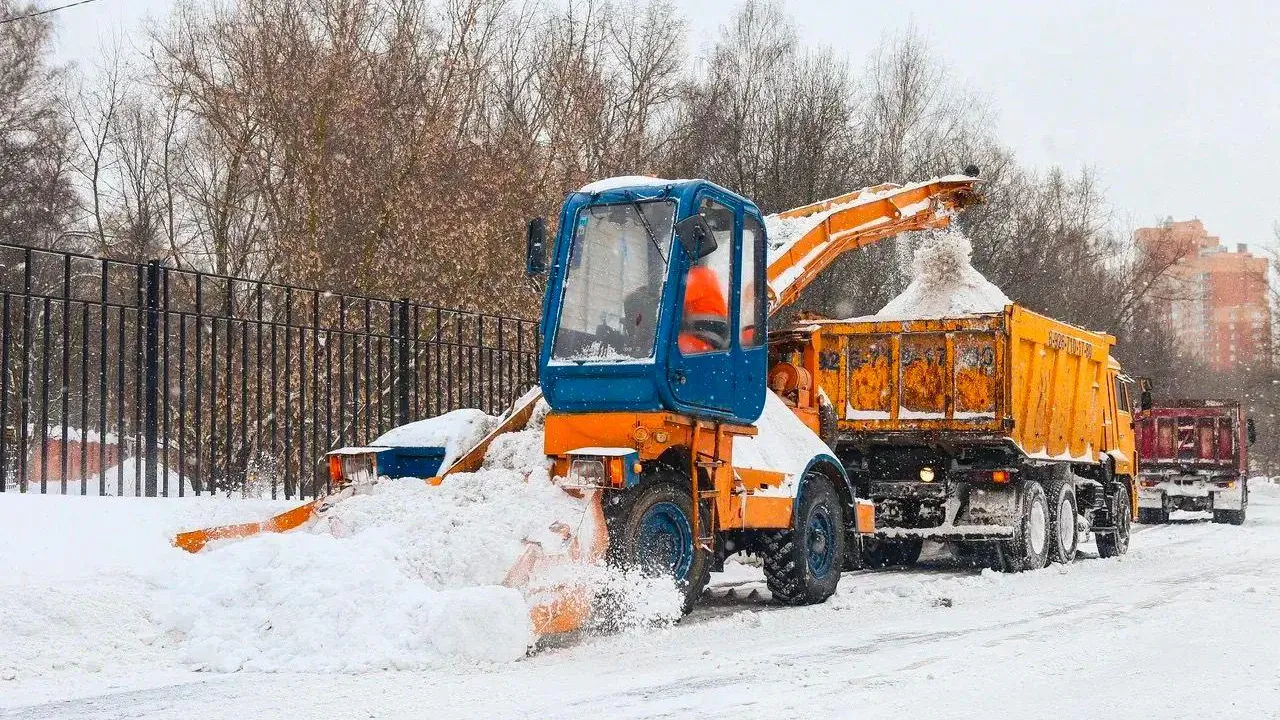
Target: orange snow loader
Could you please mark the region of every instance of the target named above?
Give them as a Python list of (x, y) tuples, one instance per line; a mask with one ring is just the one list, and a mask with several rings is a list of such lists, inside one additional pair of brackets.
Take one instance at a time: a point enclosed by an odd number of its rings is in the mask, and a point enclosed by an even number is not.
[(964, 553), (983, 554), (993, 566), (1011, 572), (1074, 560), (1080, 535), (1093, 531), (1102, 557), (1124, 554), (1138, 502), (1134, 421), (1150, 401), (1112, 356), (1113, 336), (1087, 331), (1012, 304), (1000, 312), (918, 320), (817, 321), (801, 341), (792, 340), (780, 347), (812, 370), (829, 403), (831, 446), (857, 479), (860, 495), (875, 502), (878, 533), (865, 560), (872, 565), (910, 564), (919, 556), (924, 539), (956, 543)]
[[(584, 587), (548, 581), (557, 565), (603, 563), (672, 579), (689, 609), (726, 556), (745, 551), (760, 556), (774, 600), (791, 605), (821, 602), (834, 592), (849, 549), (874, 530), (874, 513), (828, 445), (818, 435), (817, 403), (770, 384), (774, 342), (769, 325), (772, 312), (789, 303), (840, 254), (903, 231), (946, 226), (954, 212), (978, 200), (975, 177), (953, 176), (907, 185), (881, 185), (784, 213), (794, 235), (780, 240), (767, 238), (764, 217), (750, 200), (705, 180), (668, 180), (635, 176), (594, 182), (567, 197), (548, 263), (545, 219), (529, 222), (527, 262), (530, 274), (547, 274), (539, 365), (540, 395), (528, 396), (481, 442), (429, 483), (478, 468), (493, 437), (525, 427), (537, 401), (545, 398), (544, 450), (564, 491), (587, 499), (587, 514), (577, 526), (555, 528), (565, 542), (561, 548), (544, 549), (534, 542), (507, 575), (507, 583), (525, 592), (535, 630), (541, 635), (577, 630), (590, 615), (593, 597)], [(375, 447), (330, 452), (332, 494), (265, 522), (183, 533), (175, 543), (194, 553), (210, 541), (297, 528), (381, 473)], [(697, 302), (685, 293), (693, 276), (699, 277)]]

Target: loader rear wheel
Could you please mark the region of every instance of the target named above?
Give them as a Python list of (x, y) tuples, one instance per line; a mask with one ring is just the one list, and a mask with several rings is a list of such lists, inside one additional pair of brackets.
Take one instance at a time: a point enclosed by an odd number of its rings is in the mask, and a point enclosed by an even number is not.
[(1079, 542), (1076, 523), (1077, 509), (1077, 499), (1072, 481), (1073, 477), (1069, 472), (1059, 470), (1043, 485), (1050, 509), (1050, 535), (1049, 556), (1051, 561), (1064, 564), (1073, 562), (1076, 556)]
[(767, 585), (776, 601), (789, 605), (803, 605), (823, 602), (834, 593), (840, 578), (844, 555), (845, 527), (843, 505), (831, 481), (821, 473), (811, 473), (805, 477), (798, 499), (793, 529), (763, 532), (759, 541)]
[(1126, 554), (1129, 545), (1131, 530), (1131, 501), (1128, 487), (1121, 483), (1114, 493), (1111, 499), (1111, 507), (1112, 523), (1115, 529), (1111, 531), (1096, 533), (1095, 537), (1099, 555), (1103, 558), (1117, 557)]
[(1139, 508), (1138, 515), (1138, 522), (1142, 524), (1167, 524), (1169, 521), (1169, 515), (1168, 511), (1161, 508)]
[(1013, 538), (996, 542), (997, 569), (1012, 573), (1044, 568), (1049, 561), (1050, 531), (1050, 510), (1044, 489), (1039, 482), (1025, 481), (1018, 490), (1017, 504), (1018, 514), (1015, 520)]
[(622, 502), (612, 506), (607, 515), (610, 542), (609, 559), (614, 565), (639, 572), (650, 577), (671, 577), (683, 596), (683, 611), (688, 614), (708, 583), (711, 563), (710, 553), (704, 548), (698, 548), (693, 537), (692, 502), (689, 489), (668, 481), (658, 481), (622, 495)]

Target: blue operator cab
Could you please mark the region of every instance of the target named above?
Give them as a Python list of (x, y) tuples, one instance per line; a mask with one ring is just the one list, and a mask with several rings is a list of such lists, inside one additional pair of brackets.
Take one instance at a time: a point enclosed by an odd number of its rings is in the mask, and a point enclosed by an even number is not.
[[(669, 411), (696, 417), (751, 424), (759, 417), (765, 400), (767, 363), (766, 231), (758, 208), (750, 200), (706, 180), (665, 180), (647, 177), (623, 177), (593, 183), (570, 195), (563, 206), (552, 251), (542, 313), (543, 340), (540, 352), (540, 381), (545, 398), (557, 412)], [(532, 273), (544, 270), (545, 223), (533, 221), (529, 234), (529, 266)]]

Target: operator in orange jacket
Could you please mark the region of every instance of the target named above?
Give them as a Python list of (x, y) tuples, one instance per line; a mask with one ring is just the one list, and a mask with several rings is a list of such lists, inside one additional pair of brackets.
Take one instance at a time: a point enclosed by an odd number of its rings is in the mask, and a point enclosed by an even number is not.
[(691, 268), (687, 274), (681, 330), (678, 337), (678, 348), (686, 355), (727, 349), (729, 342), (729, 313), (728, 304), (717, 272), (707, 265), (701, 263)]

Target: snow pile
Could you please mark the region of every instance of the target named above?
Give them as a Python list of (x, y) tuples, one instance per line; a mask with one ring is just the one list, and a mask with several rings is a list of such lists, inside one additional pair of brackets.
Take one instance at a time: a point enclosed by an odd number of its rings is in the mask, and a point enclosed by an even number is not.
[(913, 279), (906, 289), (875, 314), (861, 320), (908, 320), (952, 317), (963, 315), (1000, 312), (1012, 302), (1003, 292), (971, 266), (972, 247), (970, 241), (958, 228), (921, 232), (922, 239), (916, 251), (913, 266)]
[(734, 464), (739, 467), (785, 472), (787, 479), (780, 487), (760, 491), (757, 495), (772, 495), (794, 496), (795, 488), (812, 458), (818, 455), (834, 456), (832, 450), (814, 434), (776, 394), (767, 391), (764, 409), (756, 423), (759, 433), (752, 437), (733, 437), (733, 450)]
[(0, 526), (4, 538), (0, 548), (0, 672), (0, 680), (11, 680), (57, 672), (95, 672), (141, 665), (170, 665), (167, 647), (172, 641), (156, 618), (158, 587), (170, 570), (191, 556), (169, 544), (175, 532), (188, 528), (262, 519), (291, 506), (285, 501), (228, 500), (224, 498), (117, 498), (43, 496), (0, 494)]
[[(464, 662), (507, 662), (522, 658), (534, 640), (527, 601), (520, 590), (502, 586), (506, 574), (526, 550), (526, 539), (537, 541), (552, 555), (565, 541), (549, 529), (557, 522), (590, 536), (586, 501), (570, 496), (552, 482), (549, 462), (543, 452), (543, 402), (527, 430), (495, 437), (480, 471), (453, 475), (437, 487), (410, 479), (381, 481), (367, 492), (334, 505), (306, 532), (262, 536), (224, 545), (195, 557), (170, 583), (163, 624), (181, 635), (181, 661), (208, 670), (359, 672), (386, 669), (417, 669)], [(604, 587), (620, 598), (624, 624), (664, 619), (680, 606), (674, 587), (629, 577), (603, 568), (565, 568), (564, 572), (594, 593)], [(469, 416), (474, 429), (490, 424), (482, 416)], [(455, 419), (439, 425), (462, 426)]]
[(498, 425), (500, 418), (489, 415), (478, 409), (458, 409), (439, 416), (409, 423), (389, 430), (370, 444), (376, 447), (445, 447), (446, 453), (440, 469), (446, 469), (460, 456), (474, 446)]
[(691, 181), (686, 179), (667, 179), (650, 176), (637, 175), (633, 176), (621, 176), (597, 180), (580, 188), (578, 192), (590, 194), (596, 194), (624, 188), (645, 188), (664, 187)]

